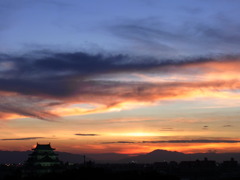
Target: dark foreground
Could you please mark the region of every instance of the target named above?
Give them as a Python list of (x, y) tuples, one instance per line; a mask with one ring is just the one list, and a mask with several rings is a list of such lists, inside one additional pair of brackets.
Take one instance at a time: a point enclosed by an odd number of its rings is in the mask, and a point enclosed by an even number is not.
[(103, 179), (106, 180), (129, 180), (127, 179), (136, 180), (152, 180), (156, 179), (163, 180), (235, 180), (240, 179), (240, 169), (239, 165), (235, 163), (219, 164), (214, 164), (209, 161), (195, 161), (187, 162), (188, 161), (180, 163), (172, 162), (168, 163), (166, 162), (160, 162), (152, 164), (137, 164), (133, 163), (127, 164), (99, 164), (99, 165), (91, 163), (85, 164), (64, 165), (56, 167), (51, 167), (50, 172), (46, 173), (42, 173), (43, 167), (33, 171), (30, 167), (25, 167), (21, 165), (0, 165), (0, 180), (28, 180), (32, 179), (37, 180), (50, 180), (57, 179), (80, 180), (82, 179), (87, 180)]

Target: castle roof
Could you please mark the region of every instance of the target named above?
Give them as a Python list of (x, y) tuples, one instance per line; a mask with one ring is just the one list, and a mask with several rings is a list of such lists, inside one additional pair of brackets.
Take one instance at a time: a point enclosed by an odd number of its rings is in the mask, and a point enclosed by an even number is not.
[(49, 152), (48, 150), (48, 152), (34, 151), (30, 154), (28, 155), (30, 156), (43, 155), (44, 156), (45, 155), (58, 156), (58, 154), (53, 151)]
[(55, 160), (49, 157), (50, 156), (45, 156), (45, 157), (37, 161), (42, 162), (59, 162), (59, 161), (55, 159)]
[(37, 142), (37, 146), (31, 150), (55, 150), (55, 149), (51, 147), (50, 143), (48, 144), (38, 144)]

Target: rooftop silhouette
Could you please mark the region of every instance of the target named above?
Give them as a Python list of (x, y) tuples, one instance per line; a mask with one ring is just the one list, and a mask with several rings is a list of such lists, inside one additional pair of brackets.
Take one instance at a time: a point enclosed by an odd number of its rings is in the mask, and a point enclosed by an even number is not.
[(39, 144), (37, 143), (36, 147), (32, 149), (33, 151), (29, 156), (26, 162), (25, 163), (24, 173), (27, 177), (28, 174), (43, 174), (47, 173), (54, 172), (59, 169), (62, 164), (63, 163), (59, 160), (58, 156), (59, 155), (54, 152), (55, 149), (51, 147), (50, 143), (48, 144)]

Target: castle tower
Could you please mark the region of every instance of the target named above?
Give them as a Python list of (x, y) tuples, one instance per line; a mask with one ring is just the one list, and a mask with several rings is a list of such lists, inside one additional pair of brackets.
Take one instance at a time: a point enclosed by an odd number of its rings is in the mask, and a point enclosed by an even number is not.
[(36, 147), (32, 149), (33, 151), (30, 155), (29, 153), (29, 157), (25, 164), (26, 168), (25, 170), (32, 174), (42, 174), (46, 173), (53, 172), (57, 171), (62, 163), (58, 158), (58, 153), (57, 155), (54, 151), (55, 149), (51, 147), (50, 143), (48, 144), (38, 144), (38, 142)]

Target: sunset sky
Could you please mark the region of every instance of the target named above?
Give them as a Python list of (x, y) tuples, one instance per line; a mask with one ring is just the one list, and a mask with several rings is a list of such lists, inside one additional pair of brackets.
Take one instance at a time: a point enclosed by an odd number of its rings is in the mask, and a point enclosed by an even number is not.
[(145, 153), (158, 149), (177, 151), (186, 153), (203, 152), (240, 152), (240, 38), (240, 1), (236, 0), (89, 0), (0, 0), (0, 150), (17, 150), (24, 151), (29, 150), (37, 143), (51, 143), (53, 147), (60, 151), (75, 153), (115, 153), (134, 154)]

